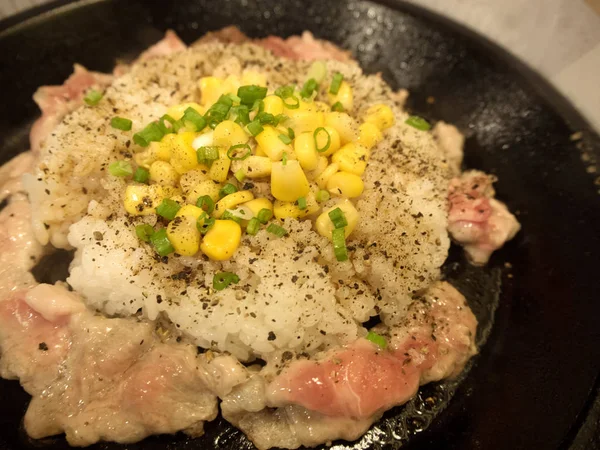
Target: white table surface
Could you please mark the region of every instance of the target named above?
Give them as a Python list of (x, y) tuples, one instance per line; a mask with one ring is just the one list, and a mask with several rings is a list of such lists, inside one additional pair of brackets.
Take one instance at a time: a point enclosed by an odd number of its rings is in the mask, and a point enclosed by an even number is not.
[[(447, 16), (486, 36), (507, 49), (538, 71), (575, 105), (596, 129), (600, 132), (600, 0), (407, 0)], [(0, 0), (0, 18), (13, 14), (26, 8), (45, 3), (49, 0)]]

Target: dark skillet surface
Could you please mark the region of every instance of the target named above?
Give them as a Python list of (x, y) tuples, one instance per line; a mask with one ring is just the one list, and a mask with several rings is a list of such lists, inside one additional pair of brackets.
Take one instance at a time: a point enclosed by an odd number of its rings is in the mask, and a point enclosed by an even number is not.
[[(466, 166), (498, 174), (497, 195), (516, 212), (524, 228), (515, 240), (495, 255), (487, 269), (470, 268), (455, 248), (444, 270), (449, 278), (466, 294), (480, 321), (480, 343), (490, 335), (463, 381), (425, 387), (413, 403), (389, 412), (357, 446), (341, 444), (340, 448), (392, 448), (501, 449), (555, 449), (569, 446), (588, 413), (600, 367), (600, 308), (597, 297), (600, 292), (600, 178), (587, 172), (584, 159), (600, 158), (600, 139), (565, 101), (542, 80), (510, 56), (478, 36), (420, 9), (389, 1), (385, 5), (365, 2), (271, 1), (191, 1), (103, 1), (68, 6), (29, 20), (44, 7), (0, 23), (0, 85), (5, 90), (0, 107), (1, 161), (27, 148), (27, 129), (38, 113), (30, 97), (40, 84), (59, 84), (69, 75), (73, 61), (95, 70), (111, 71), (116, 58), (130, 58), (158, 39), (166, 28), (174, 28), (188, 44), (207, 31), (234, 23), (251, 36), (298, 34), (306, 28), (351, 50), (368, 72), (381, 72), (389, 84), (410, 89), (409, 109), (432, 120), (447, 120), (467, 134)], [(0, 449), (67, 448), (61, 438), (35, 443), (25, 438), (20, 423), (28, 398), (15, 382), (0, 382)], [(127, 447), (133, 449), (227, 449), (250, 448), (242, 435), (220, 420), (207, 426), (207, 435), (195, 441), (179, 436), (156, 437)], [(59, 277), (60, 258), (50, 258), (35, 273), (44, 281)], [(583, 130), (581, 142), (570, 141), (570, 134)], [(103, 443), (96, 448), (119, 449), (124, 446)], [(578, 448), (588, 448), (589, 442), (578, 439)], [(436, 98), (432, 105), (426, 101), (428, 96)]]

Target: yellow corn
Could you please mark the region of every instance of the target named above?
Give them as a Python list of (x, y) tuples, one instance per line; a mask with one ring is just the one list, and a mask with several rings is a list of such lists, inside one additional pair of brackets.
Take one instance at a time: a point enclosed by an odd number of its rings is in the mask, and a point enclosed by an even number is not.
[(226, 260), (232, 257), (239, 246), (241, 238), (241, 226), (232, 220), (216, 220), (214, 224), (206, 234), (200, 247), (203, 253), (212, 260)]
[(227, 178), (231, 163), (231, 161), (227, 155), (227, 149), (223, 147), (219, 147), (219, 158), (213, 162), (209, 170), (209, 176), (212, 180), (220, 182), (224, 182)]
[(337, 94), (332, 94), (328, 93), (328, 97), (330, 105), (340, 102), (344, 108), (344, 110), (350, 112), (353, 108), (353, 91), (351, 85), (345, 81), (342, 81), (339, 90)]
[(257, 198), (242, 204), (249, 209), (256, 218), (261, 209), (268, 209), (273, 211), (273, 205), (269, 199), (265, 198)]
[(263, 100), (264, 108), (264, 112), (272, 114), (275, 116), (283, 113), (284, 106), (283, 101), (279, 96), (273, 95), (267, 95)]
[(316, 169), (319, 161), (319, 153), (316, 151), (313, 133), (309, 132), (306, 132), (296, 136), (294, 143), (294, 149), (298, 160), (303, 169), (309, 171)]
[(336, 205), (323, 212), (315, 221), (315, 228), (319, 234), (331, 240), (332, 238), (332, 233), (334, 226), (329, 215), (330, 212), (339, 207), (343, 212), (348, 224), (345, 228), (345, 234), (346, 238), (350, 235), (355, 228), (358, 222), (359, 216), (358, 212), (350, 200), (346, 199), (343, 199)]
[(216, 218), (220, 218), (225, 211), (229, 209), (233, 209), (237, 206), (243, 203), (250, 201), (254, 199), (254, 197), (251, 191), (239, 191), (232, 194), (226, 196), (217, 202), (214, 209), (213, 216)]
[(156, 161), (150, 166), (149, 173), (150, 179), (158, 184), (162, 185), (166, 185), (177, 186), (179, 179), (179, 174), (172, 165), (167, 162), (163, 161)]
[(158, 160), (158, 155), (157, 157), (158, 149), (160, 144), (157, 142), (153, 142), (143, 151), (135, 153), (133, 158), (137, 165), (148, 169), (154, 162)]
[(173, 118), (173, 119), (178, 120), (182, 118), (184, 114), (185, 110), (191, 107), (199, 113), (203, 115), (206, 111), (206, 109), (197, 103), (193, 102), (187, 102), (189, 103), (184, 103), (176, 105), (171, 107), (167, 110), (167, 114)]
[(330, 106), (326, 103), (318, 101), (306, 102), (304, 100), (300, 100), (300, 104), (298, 109), (307, 111), (316, 112), (328, 112), (331, 110)]
[(206, 180), (199, 183), (195, 186), (187, 193), (186, 198), (187, 203), (196, 204), (198, 198), (206, 195), (210, 197), (215, 202), (219, 200), (219, 192), (221, 188), (220, 184), (212, 180)]
[(302, 218), (320, 211), (320, 206), (316, 200), (314, 193), (310, 192), (306, 196), (306, 207), (303, 211), (298, 207), (297, 202), (283, 202), (279, 200), (276, 200), (273, 208), (274, 216), (278, 219), (282, 220), (286, 218)]
[(238, 89), (241, 86), (240, 81), (238, 77), (234, 75), (229, 75), (224, 81), (222, 85), (222, 89), (221, 93), (224, 94), (230, 94), (228, 93), (236, 94)]
[(345, 143), (352, 142), (358, 139), (358, 126), (353, 118), (346, 113), (338, 112), (330, 112), (325, 114), (325, 122), (326, 126), (332, 127), (339, 133), (341, 146), (345, 144)]
[(199, 86), (201, 94), (201, 103), (205, 106), (210, 106), (216, 102), (222, 93), (223, 80), (215, 77), (210, 76), (201, 78), (199, 82)]
[(176, 214), (176, 217), (181, 216), (185, 216), (194, 218), (196, 221), (204, 212), (204, 210), (194, 205), (193, 205), (188, 204), (181, 207)]
[(170, 161), (172, 148), (176, 139), (177, 139), (177, 134), (170, 133), (164, 136), (159, 143), (152, 142), (150, 145), (151, 148), (155, 143), (157, 145), (156, 156), (157, 160)]
[(178, 216), (167, 225), (167, 236), (172, 245), (176, 253), (185, 256), (193, 256), (198, 252), (200, 245), (200, 233), (196, 225), (196, 218), (184, 215)]
[(255, 85), (265, 87), (267, 84), (267, 79), (265, 74), (263, 73), (252, 70), (247, 70), (242, 73), (241, 85)]
[[(330, 144), (326, 151), (318, 153), (321, 155), (326, 156), (331, 155), (337, 151), (341, 146), (341, 141), (340, 136), (337, 130), (329, 126), (325, 126), (324, 128), (327, 132), (329, 136), (329, 142)], [(327, 136), (323, 131), (317, 133), (317, 142), (318, 148), (324, 148), (327, 144), (328, 141)]]
[(369, 150), (365, 147), (359, 144), (349, 143), (336, 152), (332, 157), (332, 161), (339, 164), (340, 170), (361, 176), (365, 171), (370, 154)]
[(279, 200), (289, 202), (295, 202), (298, 198), (306, 196), (310, 189), (308, 181), (298, 161), (294, 160), (288, 160), (285, 166), (282, 162), (276, 162), (272, 164), (271, 183), (271, 192), (274, 197)]
[(159, 205), (163, 198), (163, 189), (158, 185), (129, 185), (126, 189), (124, 197), (124, 206), (126, 211), (130, 214), (136, 216), (155, 214), (155, 208)]
[(319, 156), (318, 159), (318, 163), (316, 168), (312, 171), (308, 173), (307, 174), (307, 178), (312, 181), (317, 179), (323, 172), (328, 166), (329, 164), (328, 158), (324, 156)]
[(278, 136), (281, 133), (271, 126), (265, 125), (263, 131), (256, 136), (257, 143), (272, 161), (280, 161), (284, 152), (290, 154), (292, 150), (291, 146), (283, 143)]
[(182, 174), (199, 166), (197, 158), (197, 153), (191, 145), (195, 138), (195, 133), (191, 132), (182, 132), (184, 133), (173, 135), (177, 137), (172, 142), (170, 163), (179, 174)]
[(325, 189), (325, 188), (330, 177), (334, 174), (339, 171), (339, 165), (334, 162), (326, 167), (323, 171), (319, 176), (315, 178), (315, 182), (316, 182), (320, 189)]
[(209, 179), (207, 174), (209, 169), (203, 167), (195, 170), (191, 170), (181, 175), (179, 182), (183, 192), (188, 192), (197, 185), (201, 182)]
[(248, 136), (241, 127), (240, 125), (230, 120), (225, 120), (217, 125), (214, 130), (213, 137), (213, 145), (224, 147), (227, 151), (232, 145), (245, 144), (248, 140)]
[(254, 155), (257, 156), (264, 156), (268, 157), (268, 156), (264, 151), (259, 145), (257, 145), (254, 151)]
[(249, 157), (242, 161), (242, 170), (245, 176), (253, 179), (257, 178), (268, 177), (271, 173), (272, 167), (272, 163), (271, 159), (265, 156), (254, 156), (249, 156)]
[(332, 195), (352, 198), (360, 196), (364, 189), (364, 184), (360, 176), (346, 172), (337, 172), (331, 176), (327, 182), (327, 189)]
[(285, 112), (289, 119), (285, 121), (285, 126), (293, 129), (296, 135), (305, 132), (313, 131), (317, 128), (324, 126), (325, 122), (324, 113), (298, 109), (291, 110), (287, 109)]
[(169, 198), (174, 199), (181, 196), (182, 192), (179, 188), (175, 186), (165, 185), (166, 186), (162, 186), (163, 198)]
[(180, 193), (179, 195), (171, 196), (169, 198), (174, 201), (180, 204), (184, 204), (185, 203), (185, 199)]
[(384, 104), (378, 104), (372, 106), (368, 108), (366, 113), (365, 122), (374, 124), (381, 130), (387, 129), (392, 126), (395, 122), (395, 118), (393, 112), (390, 107)]
[(367, 148), (370, 149), (382, 141), (383, 137), (382, 133), (378, 127), (372, 123), (363, 123), (359, 128), (359, 137), (357, 142)]

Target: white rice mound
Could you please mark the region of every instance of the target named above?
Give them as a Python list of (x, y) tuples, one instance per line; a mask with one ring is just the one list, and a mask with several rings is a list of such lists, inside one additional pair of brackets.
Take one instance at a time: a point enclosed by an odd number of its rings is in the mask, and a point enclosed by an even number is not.
[[(66, 117), (43, 146), (39, 169), (26, 182), (33, 206), (35, 231), (39, 240), (57, 247), (77, 249), (68, 282), (92, 308), (112, 316), (140, 315), (148, 318), (166, 320), (200, 347), (229, 352), (244, 362), (258, 357), (276, 363), (284, 352), (314, 354), (335, 345), (346, 344), (367, 333), (361, 323), (378, 314), (389, 326), (401, 318), (413, 293), (430, 285), (440, 275), (439, 268), (446, 258), (450, 240), (446, 231), (447, 202), (446, 193), (451, 172), (432, 136), (404, 124), (401, 96), (394, 94), (379, 76), (364, 76), (357, 65), (327, 61), (329, 76), (339, 70), (354, 87), (355, 117), (361, 117), (367, 107), (378, 102), (390, 105), (396, 114), (396, 125), (385, 132), (385, 140), (374, 149), (364, 177), (366, 191), (355, 203), (362, 219), (348, 241), (350, 260), (342, 263), (335, 260), (331, 243), (313, 230), (311, 221), (286, 220), (284, 226), (290, 234), (281, 239), (263, 230), (255, 236), (245, 235), (235, 256), (227, 262), (212, 262), (201, 256), (158, 258), (151, 247), (137, 240), (133, 227), (143, 221), (154, 225), (157, 217), (134, 218), (127, 216), (122, 205), (125, 181), (108, 175), (105, 170), (112, 160), (131, 158), (134, 145), (129, 142), (130, 134), (111, 129), (110, 118), (117, 115), (132, 119), (134, 132), (161, 115), (173, 104), (199, 100), (197, 81), (201, 76), (237, 74), (247, 67), (266, 72), (271, 87), (301, 82), (311, 63), (283, 60), (252, 44), (232, 45), (210, 43), (170, 56), (156, 58), (133, 67), (131, 72), (116, 80), (97, 107), (82, 107)], [(239, 274), (241, 282), (217, 293), (212, 290), (212, 275), (223, 270)], [(329, 86), (329, 77), (321, 86)]]

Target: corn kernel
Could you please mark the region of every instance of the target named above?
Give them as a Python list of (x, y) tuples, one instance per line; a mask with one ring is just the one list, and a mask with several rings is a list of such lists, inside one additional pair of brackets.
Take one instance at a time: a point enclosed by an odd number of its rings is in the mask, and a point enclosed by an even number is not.
[(345, 111), (352, 111), (353, 107), (353, 91), (351, 85), (345, 81), (342, 81), (338, 93), (334, 95), (335, 94), (328, 93), (329, 104), (333, 105), (338, 102), (341, 103)]
[(222, 88), (222, 94), (236, 94), (238, 90), (238, 88), (242, 85), (239, 83), (241, 83), (238, 77), (234, 75), (230, 75), (223, 81)]
[(296, 135), (305, 132), (313, 131), (317, 128), (324, 126), (325, 122), (325, 114), (321, 112), (316, 112), (297, 109), (291, 110), (287, 109), (285, 113), (289, 118), (285, 122), (285, 126), (293, 129)]
[(124, 206), (126, 211), (130, 214), (136, 216), (140, 216), (154, 214), (156, 213), (155, 209), (159, 205), (163, 198), (163, 190), (161, 186), (157, 185), (128, 185), (125, 191), (124, 200)]
[(213, 139), (213, 145), (224, 147), (227, 151), (232, 145), (245, 144), (248, 140), (248, 136), (244, 131), (240, 125), (230, 120), (225, 120), (217, 125), (214, 130)]
[(200, 233), (196, 225), (196, 219), (191, 216), (177, 216), (167, 225), (167, 236), (172, 245), (175, 250), (175, 252), (183, 256), (193, 256), (198, 252), (200, 245)]
[(155, 143), (157, 147), (156, 152), (156, 156), (157, 160), (170, 161), (172, 148), (177, 138), (177, 134), (170, 133), (164, 136), (159, 143), (152, 142), (150, 145), (151, 148)]
[(157, 155), (159, 146), (159, 142), (152, 142), (145, 150), (134, 154), (133, 158), (137, 165), (148, 169), (153, 163), (159, 159)]
[(269, 113), (275, 116), (283, 113), (284, 106), (283, 101), (279, 96), (273, 95), (268, 95), (263, 99), (264, 109), (264, 113)]
[(197, 103), (193, 102), (187, 102), (189, 103), (184, 103), (172, 106), (167, 110), (167, 114), (176, 120), (180, 120), (183, 116), (185, 112), (185, 110), (191, 107), (199, 113), (203, 115), (206, 111), (206, 109)]
[(315, 143), (313, 133), (309, 132), (305, 132), (297, 136), (294, 142), (294, 147), (297, 159), (304, 170), (311, 171), (317, 168), (319, 160), (319, 155), (315, 147)]
[(150, 166), (149, 173), (150, 179), (158, 184), (162, 185), (166, 185), (177, 186), (179, 179), (179, 173), (175, 170), (173, 166), (167, 162), (163, 161), (156, 161)]
[(340, 170), (361, 176), (365, 171), (370, 154), (369, 150), (365, 147), (359, 144), (349, 143), (336, 152), (332, 157), (332, 161), (339, 164)]
[(332, 127), (339, 133), (341, 145), (358, 140), (358, 127), (354, 119), (348, 114), (340, 112), (330, 112), (325, 114), (325, 122), (326, 126)]
[(329, 164), (328, 158), (324, 156), (319, 156), (318, 161), (317, 167), (312, 171), (308, 173), (307, 174), (307, 178), (312, 181), (317, 179), (323, 172), (328, 166)]
[(357, 142), (367, 148), (370, 149), (382, 141), (383, 137), (382, 133), (378, 127), (372, 123), (363, 123), (359, 128), (359, 137)]
[(219, 192), (221, 188), (220, 184), (212, 180), (206, 180), (201, 182), (195, 186), (187, 193), (186, 198), (187, 203), (196, 204), (198, 198), (206, 195), (210, 197), (215, 202), (219, 200)]
[(323, 171), (319, 176), (315, 178), (315, 182), (316, 182), (320, 189), (325, 189), (326, 186), (329, 179), (333, 174), (337, 173), (339, 169), (339, 165), (334, 162), (326, 167)]
[(195, 138), (195, 133), (191, 132), (185, 132), (175, 135), (176, 137), (173, 141), (171, 149), (171, 157), (170, 162), (174, 169), (180, 174), (182, 174), (199, 166), (197, 158), (197, 153), (191, 145)]
[(346, 238), (353, 232), (358, 222), (359, 216), (358, 212), (350, 200), (346, 199), (343, 199), (336, 205), (323, 212), (315, 221), (315, 228), (319, 234), (331, 240), (332, 238), (332, 233), (334, 226), (329, 215), (330, 212), (339, 207), (343, 212), (348, 224), (345, 228), (345, 234)]
[(196, 221), (203, 213), (204, 215), (204, 210), (194, 205), (188, 204), (183, 206), (182, 206), (176, 214), (176, 218), (178, 216), (185, 216), (194, 218)]
[(317, 202), (315, 196), (311, 191), (306, 196), (306, 208), (302, 211), (296, 202), (283, 202), (279, 200), (275, 201), (273, 208), (274, 215), (277, 219), (282, 220), (286, 218), (302, 218), (320, 211), (320, 206)]
[(162, 185), (163, 198), (169, 198), (173, 199), (176, 197), (180, 197), (182, 193), (180, 189), (176, 186), (164, 185), (163, 187)]
[(216, 220), (214, 224), (206, 234), (200, 246), (202, 252), (212, 260), (226, 260), (232, 257), (240, 244), (241, 236), (241, 226), (232, 220)]
[(220, 147), (219, 150), (219, 158), (213, 162), (209, 170), (209, 176), (212, 180), (220, 182), (224, 182), (227, 178), (230, 169), (231, 161), (227, 155), (227, 149)]
[(267, 84), (267, 79), (265, 74), (257, 71), (251, 70), (247, 70), (243, 72), (241, 82), (242, 85), (253, 85), (265, 87)]
[(181, 175), (179, 182), (183, 192), (188, 192), (201, 182), (209, 179), (207, 174), (209, 169), (203, 167), (195, 170), (191, 170)]
[(264, 198), (258, 198), (249, 201), (243, 204), (243, 206), (247, 207), (252, 213), (255, 218), (258, 214), (262, 209), (267, 209), (273, 212), (273, 205), (269, 199), (262, 197)]
[(202, 105), (206, 106), (210, 106), (215, 103), (219, 98), (222, 93), (223, 80), (215, 77), (210, 76), (201, 78), (199, 82), (199, 86), (201, 94), (201, 101)]
[(242, 163), (242, 170), (245, 176), (253, 179), (258, 178), (267, 177), (271, 174), (272, 166), (272, 162), (270, 158), (263, 156), (256, 156), (252, 155), (245, 159)]
[(271, 126), (265, 125), (262, 132), (256, 136), (257, 143), (272, 161), (277, 161), (281, 160), (283, 153), (286, 152), (290, 154), (292, 150), (291, 146), (283, 143), (278, 137), (280, 133), (276, 129)]
[(390, 107), (384, 104), (378, 104), (372, 106), (368, 108), (366, 113), (365, 122), (372, 123), (377, 126), (381, 130), (387, 129), (392, 126), (395, 122), (395, 118), (393, 112)]
[(233, 209), (239, 205), (246, 202), (253, 200), (254, 196), (251, 191), (239, 191), (226, 196), (217, 202), (214, 209), (213, 216), (216, 218), (220, 218), (225, 211), (229, 209)]
[(254, 155), (257, 156), (263, 156), (268, 157), (268, 155), (262, 149), (259, 145), (257, 145), (254, 151)]
[(346, 172), (337, 172), (331, 176), (327, 182), (327, 189), (332, 195), (352, 198), (360, 196), (364, 189), (364, 184), (360, 176)]
[(327, 112), (332, 111), (330, 107), (326, 102), (317, 101), (307, 102), (303, 100), (300, 100), (300, 104), (298, 109), (307, 111), (316, 112)]
[(296, 201), (298, 198), (306, 196), (310, 189), (308, 181), (298, 161), (294, 160), (289, 160), (284, 166), (282, 162), (273, 163), (271, 177), (271, 192), (274, 197), (279, 200), (289, 202)]

